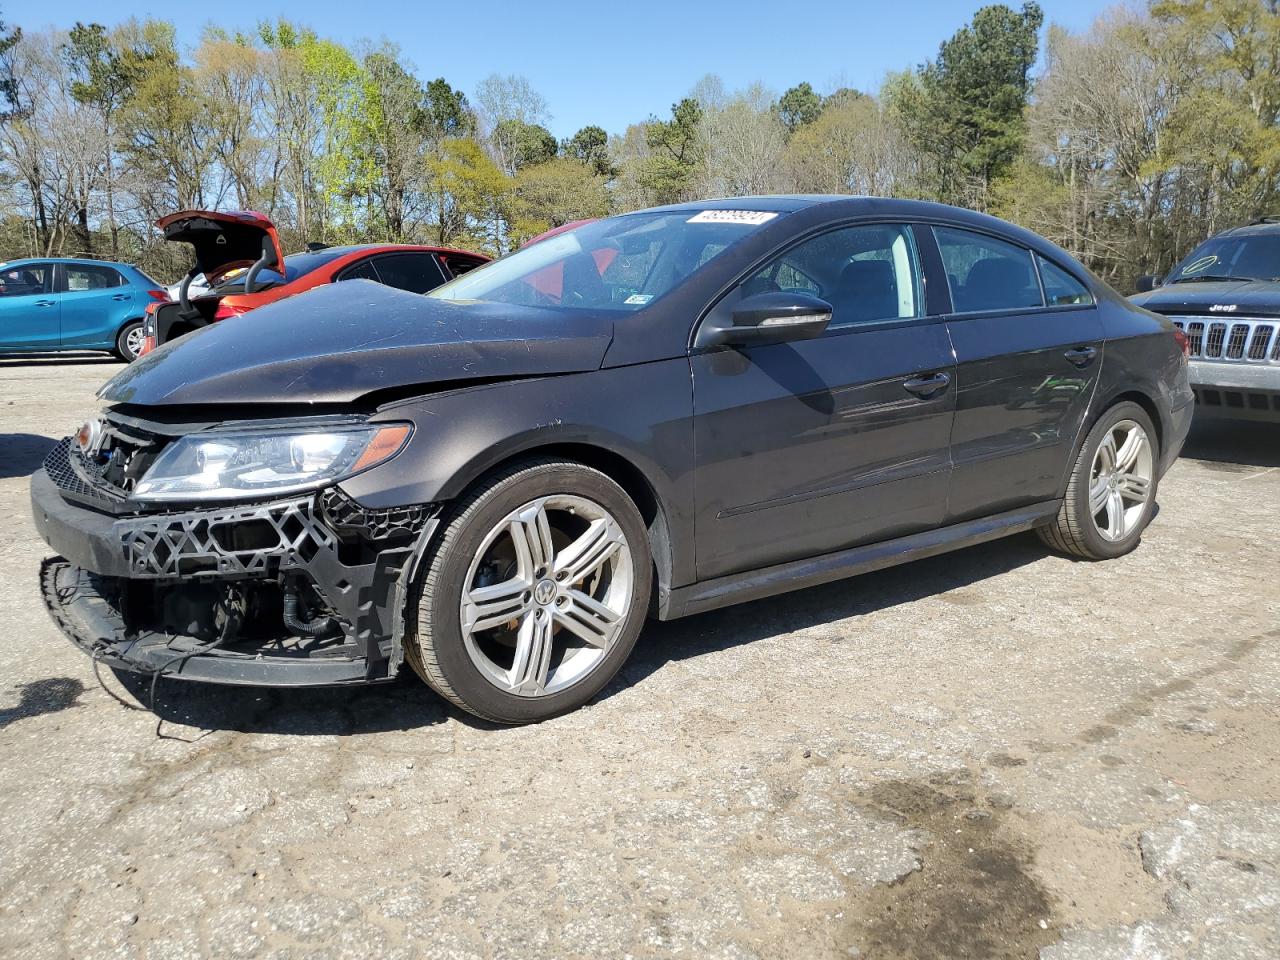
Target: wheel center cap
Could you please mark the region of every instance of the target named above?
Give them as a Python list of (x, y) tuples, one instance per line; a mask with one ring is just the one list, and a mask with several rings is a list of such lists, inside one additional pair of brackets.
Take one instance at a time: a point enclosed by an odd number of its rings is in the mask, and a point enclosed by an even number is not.
[(555, 598), (557, 592), (557, 588), (555, 582), (549, 579), (544, 579), (537, 584), (534, 590), (534, 598), (537, 603), (541, 605), (546, 605), (551, 603)]

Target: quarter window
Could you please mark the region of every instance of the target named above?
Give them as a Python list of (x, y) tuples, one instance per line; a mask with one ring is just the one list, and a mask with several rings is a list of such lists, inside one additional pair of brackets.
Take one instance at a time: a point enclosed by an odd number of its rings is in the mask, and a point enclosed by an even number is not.
[(344, 271), (339, 277), (339, 281), (343, 281), (357, 279), (367, 279), (376, 282), (380, 282), (380, 279), (375, 269), (371, 260), (365, 260)]
[(1037, 255), (1038, 263), (1046, 301), (1049, 306), (1058, 306), (1082, 304), (1093, 304), (1093, 298), (1088, 289), (1073, 276), (1053, 263)]
[(1014, 244), (969, 231), (938, 227), (934, 231), (948, 279), (954, 310), (958, 312), (974, 312), (1041, 307), (1044, 303), (1030, 251)]
[(67, 264), (65, 268), (66, 280), (66, 287), (68, 292), (80, 292), (111, 288), (122, 285), (123, 281), (121, 275), (116, 271), (107, 267), (92, 265)]
[(837, 229), (802, 242), (756, 273), (741, 286), (743, 296), (774, 291), (801, 292), (820, 297), (833, 305), (831, 328), (861, 323), (921, 316), (917, 260), (910, 232), (905, 226), (878, 224)]

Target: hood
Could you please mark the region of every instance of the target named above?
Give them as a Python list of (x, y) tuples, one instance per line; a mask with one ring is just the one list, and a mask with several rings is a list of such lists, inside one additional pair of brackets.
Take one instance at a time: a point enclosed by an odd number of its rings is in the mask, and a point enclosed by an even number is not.
[(156, 225), (164, 234), (166, 240), (191, 244), (195, 253), (196, 270), (205, 275), (207, 284), (212, 287), (221, 276), (233, 269), (248, 267), (265, 255), (269, 258), (264, 265), (279, 270), (284, 258), (275, 225), (263, 214), (252, 211), (217, 212), (193, 210), (171, 214), (156, 221)]
[(612, 337), (613, 321), (583, 312), (479, 302), (454, 302), (426, 297), (365, 280), (352, 280), (317, 288), (214, 324), (169, 343), (129, 365), (100, 390), (99, 397), (109, 402), (148, 405), (211, 404), (347, 404), (375, 391), (459, 381), (558, 374), (598, 370)]
[(1228, 320), (1231, 316), (1252, 317), (1269, 317), (1280, 316), (1280, 282), (1264, 280), (1189, 282), (1163, 285), (1149, 292), (1133, 295), (1130, 301), (1148, 310), (1168, 315), (1219, 316)]

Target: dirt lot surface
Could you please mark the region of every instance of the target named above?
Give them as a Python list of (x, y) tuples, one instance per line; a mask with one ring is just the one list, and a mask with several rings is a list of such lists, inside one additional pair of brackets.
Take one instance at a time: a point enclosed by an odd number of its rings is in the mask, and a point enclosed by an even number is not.
[(631, 665), (593, 707), (531, 729), (494, 729), (456, 713), (413, 678), (359, 691), (276, 693), (161, 683), (157, 718), (136, 706), (146, 691), (107, 672), (100, 688), (85, 658), (57, 634), (37, 598), (36, 569), (46, 551), (29, 522), (26, 479), (53, 441), (78, 426), (113, 363), (0, 360), (0, 558), (0, 955), (11, 957), (715, 957), (1014, 958), (1053, 960), (1244, 960), (1280, 957), (1280, 431), (1203, 424), (1160, 489), (1160, 512), (1136, 553), (1105, 565), (1052, 557), (1029, 535), (846, 582), (646, 630)]

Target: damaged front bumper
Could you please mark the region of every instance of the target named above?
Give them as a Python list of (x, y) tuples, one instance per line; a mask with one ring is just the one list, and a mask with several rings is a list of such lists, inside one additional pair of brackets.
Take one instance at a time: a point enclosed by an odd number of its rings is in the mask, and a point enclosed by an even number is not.
[(69, 468), (70, 444), (64, 441), (31, 480), (32, 509), (38, 532), (59, 556), (46, 561), (41, 572), (42, 595), (55, 622), (82, 651), (113, 667), (218, 683), (281, 686), (323, 686), (380, 681), (393, 678), (403, 658), (404, 612), (417, 561), (436, 526), (437, 508), (428, 504), (381, 510), (365, 509), (336, 488), (255, 504), (122, 516), (93, 508), (94, 490)]

